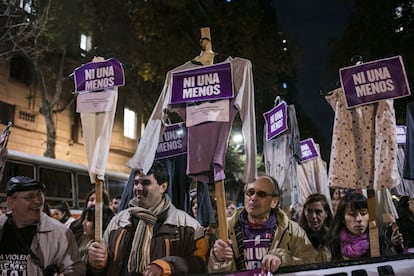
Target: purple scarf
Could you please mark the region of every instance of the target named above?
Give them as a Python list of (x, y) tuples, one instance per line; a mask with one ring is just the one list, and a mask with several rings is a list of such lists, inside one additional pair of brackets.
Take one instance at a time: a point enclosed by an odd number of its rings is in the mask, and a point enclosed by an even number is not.
[(245, 211), (244, 210), (240, 216), (240, 220), (242, 227), (242, 231), (244, 238), (248, 240), (250, 239), (254, 240), (257, 235), (259, 235), (263, 239), (270, 239), (271, 234), (274, 227), (277, 222), (276, 220), (276, 216), (272, 213), (265, 223), (259, 226), (254, 226), (249, 223), (247, 216), (247, 212)]
[(369, 246), (369, 242), (367, 233), (358, 236), (352, 234), (345, 229), (342, 229), (340, 233), (341, 250), (341, 254), (345, 257), (350, 258), (356, 258), (360, 257), (364, 255), (368, 252)]

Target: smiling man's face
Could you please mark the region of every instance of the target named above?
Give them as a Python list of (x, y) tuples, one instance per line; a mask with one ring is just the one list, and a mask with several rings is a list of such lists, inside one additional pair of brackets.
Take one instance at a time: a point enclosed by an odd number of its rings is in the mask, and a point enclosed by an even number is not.
[(147, 209), (157, 204), (161, 201), (163, 193), (164, 193), (167, 187), (167, 183), (163, 183), (159, 184), (155, 178), (153, 173), (149, 175), (136, 175), (134, 181), (134, 188), (133, 188), (135, 200), (138, 204), (139, 207), (142, 207)]

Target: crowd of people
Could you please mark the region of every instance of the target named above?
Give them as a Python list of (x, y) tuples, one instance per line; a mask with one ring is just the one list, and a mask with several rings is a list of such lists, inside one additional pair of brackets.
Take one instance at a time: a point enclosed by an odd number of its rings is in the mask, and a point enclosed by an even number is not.
[[(197, 219), (197, 199), (193, 196), (188, 212), (176, 208), (167, 192), (169, 177), (167, 168), (161, 161), (155, 161), (147, 173), (137, 170), (134, 174), (133, 197), (129, 202), (127, 209), (119, 210), (120, 196), (112, 197), (104, 190), (102, 220), (103, 241), (95, 241), (95, 208), (96, 194), (94, 189), (87, 195), (85, 207), (78, 219), (74, 219), (66, 201), (50, 210), (45, 202), (46, 187), (40, 181), (24, 176), (15, 176), (8, 181), (5, 193), (8, 197), (0, 201), (0, 260), (0, 271), (5, 275), (169, 275), (221, 273), (250, 270), (259, 270), (265, 273), (272, 273), (284, 266), (325, 262), (353, 260), (371, 256), (370, 221), (367, 198), (360, 190), (336, 191), (337, 195), (332, 194), (331, 201), (324, 194), (315, 193), (307, 197), (297, 221), (280, 207), (281, 190), (276, 180), (272, 176), (262, 175), (244, 187), (244, 202), (238, 206), (234, 201), (228, 200), (226, 206), (228, 237), (223, 239), (206, 234), (206, 230)], [(414, 245), (414, 199), (404, 195), (396, 203), (399, 217), (393, 225), (378, 225), (379, 247), (381, 257), (412, 252)]]

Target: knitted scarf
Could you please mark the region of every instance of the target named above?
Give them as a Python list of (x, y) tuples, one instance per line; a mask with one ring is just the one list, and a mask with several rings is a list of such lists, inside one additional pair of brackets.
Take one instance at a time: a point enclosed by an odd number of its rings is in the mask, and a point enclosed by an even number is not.
[(356, 258), (360, 257), (364, 255), (368, 252), (369, 248), (369, 243), (368, 234), (366, 233), (359, 235), (354, 235), (345, 229), (340, 230), (341, 253), (342, 255), (349, 258)]
[(129, 202), (130, 206), (129, 211), (131, 215), (137, 217), (139, 220), (138, 224), (136, 228), (129, 257), (128, 264), (128, 272), (143, 272), (148, 264), (150, 263), (150, 249), (151, 242), (153, 235), (153, 227), (157, 219), (157, 215), (163, 212), (169, 208), (171, 204), (171, 200), (167, 194), (164, 194), (162, 200), (156, 205), (148, 209), (137, 207), (138, 205), (134, 198)]

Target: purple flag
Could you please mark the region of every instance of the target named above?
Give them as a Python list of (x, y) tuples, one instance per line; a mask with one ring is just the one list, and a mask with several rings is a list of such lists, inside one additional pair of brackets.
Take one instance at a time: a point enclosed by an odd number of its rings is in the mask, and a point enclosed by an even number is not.
[(94, 62), (90, 62), (79, 67), (75, 69), (74, 74), (75, 88), (75, 92), (84, 92), (97, 91), (105, 89), (112, 88), (120, 86), (124, 86), (125, 82), (124, 71), (122, 65), (116, 58), (112, 58), (102, 61)]
[(166, 127), (157, 148), (155, 159), (160, 159), (172, 157), (188, 153), (187, 152), (187, 129), (183, 123), (180, 123), (167, 126)]
[(313, 139), (311, 137), (300, 142), (302, 158), (301, 157), (301, 162), (304, 162), (318, 157), (319, 155)]
[(345, 94), (347, 106), (347, 109), (361, 105), (375, 102), (386, 99), (400, 98), (410, 95), (410, 90), (401, 56), (388, 58), (365, 63), (340, 69), (340, 80)]
[(230, 62), (208, 66), (172, 73), (172, 91), (171, 104), (212, 100), (232, 98), (234, 96), (233, 89), (233, 85), (231, 67)]
[(270, 140), (284, 132), (288, 129), (287, 120), (287, 104), (284, 102), (282, 102), (269, 111), (263, 114), (264, 117), (266, 122), (266, 140)]

